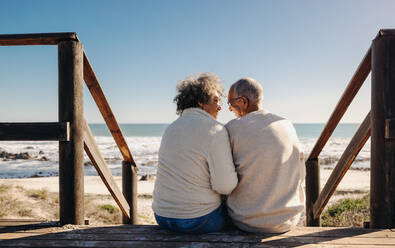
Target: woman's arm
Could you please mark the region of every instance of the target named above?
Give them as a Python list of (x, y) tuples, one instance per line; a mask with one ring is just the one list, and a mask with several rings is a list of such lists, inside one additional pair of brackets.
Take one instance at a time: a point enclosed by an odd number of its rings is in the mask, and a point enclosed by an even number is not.
[(237, 185), (238, 181), (232, 156), (228, 133), (225, 127), (221, 125), (222, 126), (216, 126), (216, 131), (213, 136), (213, 140), (208, 148), (208, 153), (207, 160), (211, 178), (210, 176), (211, 185), (212, 189), (218, 193), (224, 195), (229, 195)]

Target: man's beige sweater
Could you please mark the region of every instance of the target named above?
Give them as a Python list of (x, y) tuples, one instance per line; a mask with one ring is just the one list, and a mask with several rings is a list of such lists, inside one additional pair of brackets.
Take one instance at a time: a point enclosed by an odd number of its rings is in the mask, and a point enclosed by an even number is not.
[(198, 108), (190, 108), (183, 111), (182, 115), (168, 127), (163, 135), (159, 151), (159, 162), (153, 196), (153, 202), (152, 206), (153, 210), (157, 215), (170, 218), (196, 218), (207, 214), (218, 208), (221, 204), (221, 194), (226, 195), (230, 194), (237, 184), (237, 176), (233, 162), (232, 157), (228, 134), (226, 128), (209, 115), (206, 111)]
[(235, 224), (244, 231), (278, 233), (287, 231), (299, 221), (300, 215), (304, 208), (304, 193), (302, 185), (305, 175), (305, 169), (299, 141), (294, 128), (291, 122), (268, 112), (264, 110), (259, 110), (248, 114), (243, 117), (230, 121), (226, 126), (229, 132), (234, 161), (239, 178), (239, 183), (236, 188), (229, 196), (227, 200), (229, 213)]

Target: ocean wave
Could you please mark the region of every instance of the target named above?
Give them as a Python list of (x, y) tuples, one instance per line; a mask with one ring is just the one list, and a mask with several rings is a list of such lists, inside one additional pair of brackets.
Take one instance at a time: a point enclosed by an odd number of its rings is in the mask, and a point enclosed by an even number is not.
[[(327, 157), (321, 158), (319, 159), (320, 165), (331, 165), (335, 164), (340, 160), (340, 156), (330, 156), (332, 157)], [(370, 158), (369, 158), (358, 157), (354, 159), (353, 163), (357, 163), (366, 162), (370, 161)]]

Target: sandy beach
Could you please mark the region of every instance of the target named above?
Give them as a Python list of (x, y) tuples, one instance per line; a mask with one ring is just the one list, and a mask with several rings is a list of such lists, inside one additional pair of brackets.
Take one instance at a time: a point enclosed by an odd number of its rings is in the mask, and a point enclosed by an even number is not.
[[(329, 204), (343, 198), (356, 198), (365, 195), (369, 192), (370, 178), (370, 171), (364, 170), (349, 170), (338, 187), (337, 190), (330, 200)], [(0, 179), (0, 185), (3, 185), (15, 187), (22, 187), (27, 190), (42, 190), (44, 189), (49, 192), (55, 194), (59, 192), (59, 177), (40, 177), (38, 178), (4, 179)], [(151, 208), (152, 200), (152, 194), (154, 186), (154, 179), (150, 179), (145, 181), (138, 181), (138, 207), (139, 223), (144, 224), (155, 224), (153, 213)], [(115, 202), (111, 197), (100, 177), (96, 176), (85, 176), (85, 185), (84, 183), (86, 199), (88, 198), (96, 204), (109, 204), (116, 206)], [(332, 170), (328, 169), (321, 169), (321, 190), (329, 177)], [(114, 177), (119, 187), (121, 188), (121, 182), (122, 178), (118, 176), (119, 177)], [(39, 218), (46, 218), (45, 214), (42, 216), (38, 215)], [(14, 216), (7, 216), (8, 218), (12, 218)]]
[[(352, 192), (359, 191), (368, 192), (370, 185), (370, 171), (364, 170), (349, 170), (337, 188), (338, 191)], [(57, 177), (40, 177), (38, 178), (4, 179), (0, 179), (0, 184), (13, 185), (18, 185), (28, 189), (40, 189), (45, 188), (52, 192), (59, 192), (59, 184), (58, 186), (59, 178)], [(98, 176), (85, 176), (85, 193), (90, 194), (110, 194), (104, 184)], [(154, 180), (150, 180), (146, 181), (138, 181), (138, 194), (152, 194), (154, 184)], [(323, 187), (329, 177), (332, 170), (328, 169), (321, 169), (321, 188)], [(114, 177), (119, 187), (121, 188), (121, 177)]]
[[(36, 177), (38, 178), (4, 179), (0, 179), (0, 184), (13, 185), (18, 185), (23, 187), (27, 189), (40, 189), (45, 188), (51, 192), (59, 192), (59, 177)], [(109, 194), (109, 192), (99, 176), (84, 176), (84, 189), (86, 194), (98, 194), (102, 195), (105, 194)], [(152, 194), (154, 183), (152, 179), (147, 181), (138, 181), (138, 194)], [(117, 184), (120, 189), (122, 188), (122, 178), (119, 176), (114, 177)]]

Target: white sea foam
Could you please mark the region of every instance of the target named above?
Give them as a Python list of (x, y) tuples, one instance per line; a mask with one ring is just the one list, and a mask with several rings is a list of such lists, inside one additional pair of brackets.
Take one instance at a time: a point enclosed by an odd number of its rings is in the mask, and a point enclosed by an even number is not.
[[(325, 168), (333, 168), (336, 164), (350, 142), (351, 138), (331, 138), (324, 147), (322, 151), (319, 156), (320, 160), (320, 164)], [(370, 168), (370, 138), (361, 150), (351, 166), (351, 168), (358, 169), (366, 169)], [(303, 148), (303, 152), (306, 159), (307, 159), (317, 140), (316, 138), (301, 138), (300, 140), (302, 144)]]
[[(0, 178), (13, 178), (39, 176), (54, 176), (58, 175), (59, 154), (58, 149), (58, 142), (24, 141), (1, 141), (0, 148), (9, 153), (16, 153), (27, 152), (36, 159), (30, 160), (26, 160), (0, 159)], [(139, 168), (139, 174), (155, 174), (158, 158), (158, 153), (161, 137), (126, 137), (126, 141)], [(103, 136), (101, 137), (95, 137), (100, 150), (108, 165), (114, 175), (121, 175), (121, 170), (122, 156), (112, 137)], [(85, 175), (97, 175), (93, 166), (85, 166)], [(88, 163), (89, 157), (85, 153), (84, 160)], [(43, 156), (50, 160), (47, 161), (39, 161)]]
[[(32, 156), (37, 158), (34, 160), (8, 160), (4, 161), (0, 158), (0, 178), (11, 178), (41, 176), (54, 176), (58, 175), (58, 142), (26, 141), (6, 141), (0, 142), (0, 148), (9, 153), (16, 153), (27, 152)], [(158, 152), (161, 140), (161, 137), (125, 137), (134, 158), (139, 168), (139, 174), (155, 174), (158, 161)], [(109, 167), (114, 175), (121, 175), (121, 170), (122, 156), (112, 137), (108, 136), (95, 137), (103, 156), (107, 161)], [(344, 151), (350, 141), (350, 138), (331, 138), (326, 145), (320, 155), (321, 164), (323, 168), (335, 166), (341, 155)], [(369, 140), (360, 152), (351, 168), (370, 168), (370, 142)], [(305, 158), (307, 158), (314, 145), (317, 140), (316, 138), (300, 138)], [(97, 175), (93, 166), (85, 166), (85, 175)], [(37, 161), (44, 156), (50, 161)], [(85, 154), (85, 162), (90, 160)]]

